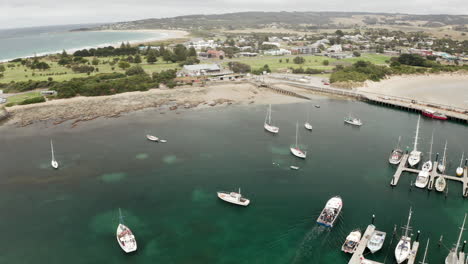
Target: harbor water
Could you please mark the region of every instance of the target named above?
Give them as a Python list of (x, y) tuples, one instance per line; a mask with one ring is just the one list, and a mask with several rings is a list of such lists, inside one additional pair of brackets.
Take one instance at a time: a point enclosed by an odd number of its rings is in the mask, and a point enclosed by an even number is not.
[[(348, 233), (357, 228), (365, 229), (375, 213), (377, 229), (388, 232), (383, 249), (368, 259), (394, 264), (394, 249), (411, 205), (414, 212), (412, 220), (413, 231), (421, 230), (420, 241), (431, 240), (428, 257), (430, 263), (442, 263), (458, 234), (458, 228), (468, 207), (461, 194), (461, 183), (450, 182), (448, 196), (432, 191), (409, 188), (416, 175), (404, 174), (396, 188), (390, 188), (390, 180), (396, 168), (388, 163), (388, 157), (400, 134), (404, 147), (412, 145), (418, 114), (353, 101), (317, 97), (310, 103), (273, 105), (273, 123), (281, 128), (278, 135), (267, 134), (263, 127), (267, 106), (234, 106), (165, 113), (150, 109), (116, 118), (92, 120), (71, 129), (70, 122), (59, 125), (40, 123), (23, 128), (0, 127), (0, 227), (2, 231), (0, 263), (237, 263), (346, 263), (351, 256), (339, 251)], [(420, 149), (428, 152), (431, 134), (434, 129), (434, 151), (442, 153), (443, 145), (448, 140), (448, 172), (454, 175), (463, 150), (468, 152), (467, 127), (461, 124), (421, 118)], [(342, 197), (344, 205), (340, 218), (333, 229), (319, 228), (315, 221), (327, 200), (336, 194)], [(124, 220), (136, 236), (139, 250), (133, 254), (125, 254), (118, 245), (115, 237), (120, 207), (124, 215)], [(216, 197), (217, 190), (233, 191), (239, 188), (252, 203), (246, 208), (225, 203)], [(299, 142), (307, 151), (307, 160), (300, 160), (290, 155), (289, 146), (294, 143), (296, 119), (300, 123)], [(359, 128), (343, 124), (343, 119), (350, 111), (365, 123)], [(61, 165), (57, 171), (50, 167), (50, 139), (54, 140), (55, 157)], [(145, 137), (148, 133), (169, 140), (165, 144), (149, 142)], [(313, 131), (309, 132), (303, 126), (309, 108)], [(398, 225), (398, 233), (390, 246), (394, 225)], [(444, 238), (441, 248), (436, 243), (442, 234)], [(289, 170), (291, 165), (299, 166), (299, 170)], [(416, 261), (422, 260), (422, 248)]]

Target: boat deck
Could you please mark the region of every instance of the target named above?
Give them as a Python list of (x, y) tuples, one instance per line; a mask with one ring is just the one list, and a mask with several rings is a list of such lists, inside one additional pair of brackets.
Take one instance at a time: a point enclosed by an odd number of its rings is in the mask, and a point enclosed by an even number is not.
[[(430, 172), (428, 184), (426, 188), (430, 190), (434, 189), (435, 177), (442, 177), (448, 180), (454, 181), (462, 183), (462, 193), (463, 197), (468, 197), (468, 167), (464, 167), (464, 172), (462, 177), (453, 176), (449, 175), (443, 174), (438, 173), (437, 168), (438, 163), (436, 160), (433, 164), (433, 170)], [(416, 169), (407, 167), (407, 161), (409, 156), (408, 154), (404, 154), (400, 163), (398, 166), (396, 171), (392, 178), (390, 185), (396, 187), (403, 172), (408, 172), (418, 174), (421, 170)]]

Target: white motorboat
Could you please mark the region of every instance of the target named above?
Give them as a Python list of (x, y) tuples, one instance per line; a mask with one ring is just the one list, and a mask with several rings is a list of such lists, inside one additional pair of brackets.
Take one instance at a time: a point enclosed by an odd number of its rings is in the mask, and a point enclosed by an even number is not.
[(357, 118), (351, 116), (351, 113), (349, 116), (344, 118), (344, 122), (348, 124), (350, 124), (356, 126), (362, 126), (363, 124), (361, 120)]
[(305, 159), (306, 157), (306, 151), (302, 151), (298, 146), (298, 122), (296, 125), (296, 140), (295, 145), (290, 147), (290, 150), (293, 155), (299, 158)]
[(372, 234), (370, 239), (368, 240), (367, 247), (371, 252), (372, 253), (374, 253), (381, 249), (384, 243), (386, 235), (386, 233), (381, 231), (374, 231)]
[(320, 105), (315, 105), (316, 108), (320, 108)]
[(417, 178), (416, 179), (415, 186), (419, 188), (425, 188), (427, 186), (429, 179), (429, 171), (423, 170), (421, 170), (418, 174)]
[(394, 164), (399, 164), (403, 156), (403, 151), (400, 146), (401, 136), (400, 136), (398, 140), (398, 142), (397, 146), (393, 149), (389, 158), (389, 163)]
[(359, 244), (362, 235), (360, 230), (354, 230), (347, 236), (345, 241), (343, 245), (342, 246), (341, 250), (347, 253), (353, 254)]
[(421, 158), (421, 152), (417, 150), (418, 139), (419, 133), (420, 117), (419, 115), (418, 120), (416, 130), (415, 140), (413, 149), (410, 153), (408, 160), (409, 165), (413, 167), (419, 163)]
[(271, 104), (270, 104), (268, 109), (264, 124), (264, 129), (268, 131), (269, 132), (276, 134), (279, 132), (279, 128), (275, 126), (272, 125), (271, 119), (271, 115), (272, 111), (271, 108)]
[(397, 261), (398, 264), (402, 263), (406, 260), (407, 260), (411, 252), (411, 238), (408, 233), (411, 229), (409, 225), (410, 223), (412, 212), (410, 207), (409, 215), (407, 223), (408, 224), (402, 228), (406, 231), (405, 232), (404, 234), (401, 238), (398, 243), (396, 248), (395, 249), (395, 257)]
[(51, 165), (54, 169), (58, 169), (59, 165), (55, 158), (54, 154), (54, 150), (52, 140), (50, 141), (51, 149)]
[(304, 127), (308, 130), (312, 131), (312, 127), (313, 128), (311, 124), (308, 122), (307, 121), (304, 125)]
[(443, 192), (445, 190), (446, 186), (446, 181), (444, 177), (441, 176), (437, 177), (437, 178), (435, 182), (435, 189), (440, 192)]
[(151, 135), (146, 135), (146, 138), (151, 141), (156, 142), (160, 141), (159, 140), (159, 138)]
[(293, 170), (299, 170), (299, 167), (297, 166), (291, 166), (289, 167)]
[(322, 225), (326, 227), (333, 227), (333, 225), (338, 217), (342, 209), (343, 205), (343, 203), (341, 197), (337, 196), (334, 197), (328, 200), (324, 208), (316, 221), (319, 225)]
[(119, 209), (119, 214), (120, 222), (117, 228), (116, 235), (117, 240), (120, 246), (124, 252), (128, 253), (133, 252), (137, 250), (137, 243), (135, 237), (132, 232), (128, 227), (123, 224), (123, 219), (120, 208)]
[(448, 255), (445, 260), (445, 264), (457, 264), (462, 263), (466, 260), (462, 259), (459, 260), (459, 256), (458, 256), (460, 244), (462, 236), (464, 229), (466, 217), (466, 212), (465, 214), (462, 226), (460, 229), (460, 233), (456, 244), (454, 248), (451, 249)]
[(239, 187), (239, 192), (229, 192), (221, 191), (217, 192), (218, 197), (222, 200), (227, 202), (230, 203), (243, 206), (248, 206), (250, 202), (250, 200), (243, 197), (242, 197), (240, 188)]
[(422, 170), (428, 172), (432, 171), (433, 164), (432, 161), (432, 157), (433, 141), (433, 134), (432, 132), (431, 141), (430, 150), (428, 154), (429, 158), (430, 159), (423, 163)]
[(442, 159), (442, 160), (438, 165), (437, 169), (442, 173), (444, 173), (446, 169), (446, 156), (447, 144), (447, 140), (445, 143), (443, 156)]
[(464, 157), (464, 153), (463, 151), (461, 158), (460, 164), (458, 168), (457, 166), (456, 173), (457, 176), (462, 176), (463, 174), (463, 168), (462, 166)]

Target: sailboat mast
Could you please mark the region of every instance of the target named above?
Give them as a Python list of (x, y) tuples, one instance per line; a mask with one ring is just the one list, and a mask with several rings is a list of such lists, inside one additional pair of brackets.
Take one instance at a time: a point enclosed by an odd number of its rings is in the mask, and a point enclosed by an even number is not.
[(298, 121), (296, 124), (296, 145), (295, 143), (297, 149), (298, 145)]
[(460, 166), (458, 167), (462, 167), (462, 165), (464, 157), (464, 152), (462, 152), (462, 158), (461, 156)]
[(422, 262), (420, 263), (423, 264), (427, 264), (425, 261), (426, 259), (429, 242), (429, 240), (428, 238), (426, 246), (425, 251)]
[(409, 227), (410, 222), (412, 214), (412, 210), (410, 206), (410, 208), (409, 215), (406, 227), (405, 228), (405, 237), (408, 237), (408, 232), (410, 228)]
[(414, 151), (417, 151), (418, 136), (419, 132), (420, 118), (420, 117), (421, 116), (418, 116), (418, 120), (417, 125), (415, 139), (414, 146), (413, 150), (414, 148)]
[(429, 155), (429, 160), (433, 159), (432, 158), (433, 144), (433, 134), (432, 132), (431, 141)]
[(446, 154), (447, 144), (447, 140), (446, 140), (444, 148), (444, 151), (442, 164), (445, 165), (446, 159)]
[(54, 155), (53, 145), (52, 140), (50, 142), (51, 146), (51, 150), (52, 160), (55, 160)]
[(466, 217), (466, 212), (465, 214), (462, 226), (460, 229), (461, 229), (460, 232), (457, 242), (455, 249), (455, 252), (458, 253), (458, 249), (460, 244), (461, 239), (464, 229)]
[(271, 124), (271, 111), (272, 113), (271, 107), (271, 103), (269, 106), (269, 115), (268, 122), (270, 126)]
[(399, 136), (398, 140), (397, 149), (401, 148), (400, 147), (401, 140), (401, 136)]
[(123, 223), (123, 218), (120, 207), (119, 210), (119, 217), (120, 223)]

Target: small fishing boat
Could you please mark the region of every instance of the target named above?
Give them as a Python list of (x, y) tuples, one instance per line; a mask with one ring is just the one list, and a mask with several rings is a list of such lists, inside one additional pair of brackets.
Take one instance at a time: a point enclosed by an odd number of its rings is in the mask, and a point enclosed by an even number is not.
[(386, 233), (381, 231), (374, 231), (372, 234), (370, 239), (368, 240), (367, 247), (371, 252), (372, 253), (374, 253), (381, 249), (384, 243), (386, 235)]
[(146, 138), (151, 141), (156, 142), (160, 141), (159, 140), (159, 138), (151, 135), (146, 135)]
[(445, 190), (446, 186), (446, 181), (444, 177), (441, 176), (437, 177), (437, 178), (435, 182), (435, 189), (440, 192), (443, 192)]
[(442, 173), (444, 173), (446, 168), (446, 156), (447, 144), (447, 140), (445, 143), (443, 156), (442, 160), (438, 165), (437, 169)]
[(160, 139), (159, 142), (162, 143), (166, 143), (167, 141), (168, 140)]
[(345, 241), (343, 245), (342, 246), (341, 250), (347, 253), (353, 254), (359, 244), (362, 235), (360, 230), (354, 230), (347, 236)]
[(271, 119), (271, 115), (272, 111), (271, 108), (271, 104), (270, 104), (268, 109), (264, 124), (264, 129), (268, 131), (269, 132), (276, 134), (279, 132), (279, 128), (275, 126), (272, 125)]
[(54, 154), (54, 150), (52, 140), (50, 141), (51, 149), (51, 165), (54, 169), (58, 169), (59, 165), (55, 158)]
[(305, 159), (306, 157), (306, 152), (299, 149), (298, 144), (298, 122), (296, 125), (296, 140), (295, 145), (290, 147), (290, 150), (293, 155), (299, 158)]
[(250, 202), (250, 200), (243, 197), (242, 197), (240, 188), (239, 187), (239, 192), (229, 192), (221, 191), (217, 192), (217, 197), (224, 201), (230, 203), (243, 206), (248, 206)]
[(301, 168), (297, 166), (291, 166), (289, 167), (293, 170), (298, 170)]
[(433, 118), (434, 119), (443, 120), (447, 120), (448, 118), (447, 116), (443, 114), (430, 109), (426, 109), (422, 111), (422, 114), (427, 117)]
[(463, 168), (462, 166), (464, 157), (464, 153), (463, 151), (461, 158), (460, 164), (458, 168), (457, 166), (456, 173), (457, 176), (462, 176), (463, 174)]
[(128, 227), (124, 225), (123, 221), (123, 217), (120, 208), (119, 209), (119, 218), (120, 220), (116, 233), (117, 240), (120, 246), (124, 252), (128, 253), (133, 252), (137, 250), (137, 245), (135, 237), (132, 232)]
[(423, 170), (421, 170), (418, 174), (417, 178), (416, 179), (415, 186), (419, 188), (425, 188), (427, 186), (429, 179), (429, 171)]
[(466, 260), (462, 259), (459, 260), (459, 255), (458, 257), (460, 244), (464, 229), (466, 218), (466, 212), (465, 214), (462, 226), (460, 229), (460, 233), (456, 244), (450, 251), (448, 255), (445, 260), (445, 264), (457, 264), (462, 263)]
[(408, 160), (409, 165), (412, 167), (416, 165), (420, 162), (421, 156), (421, 152), (417, 150), (418, 139), (419, 131), (420, 120), (420, 116), (419, 115), (416, 130), (414, 145), (413, 149), (410, 153)]
[(389, 163), (394, 164), (399, 164), (401, 160), (403, 155), (403, 151), (400, 146), (401, 136), (400, 136), (398, 140), (398, 142), (397, 146), (393, 149), (389, 158)]
[(316, 221), (319, 225), (322, 225), (326, 227), (333, 227), (333, 225), (338, 217), (342, 209), (343, 205), (343, 203), (341, 197), (337, 196), (334, 197), (328, 200), (324, 208)]
[(409, 226), (411, 218), (412, 212), (410, 207), (409, 215), (407, 223), (408, 224), (402, 228), (406, 231), (405, 232), (404, 234), (401, 238), (398, 243), (396, 248), (395, 249), (395, 257), (398, 264), (402, 263), (406, 260), (407, 260), (410, 254), (411, 250), (411, 237), (409, 236), (409, 232), (412, 228)]
[(363, 124), (361, 120), (357, 118), (351, 116), (351, 114), (349, 114), (349, 116), (344, 118), (344, 122), (348, 124), (350, 124), (356, 126), (362, 126), (362, 124)]

